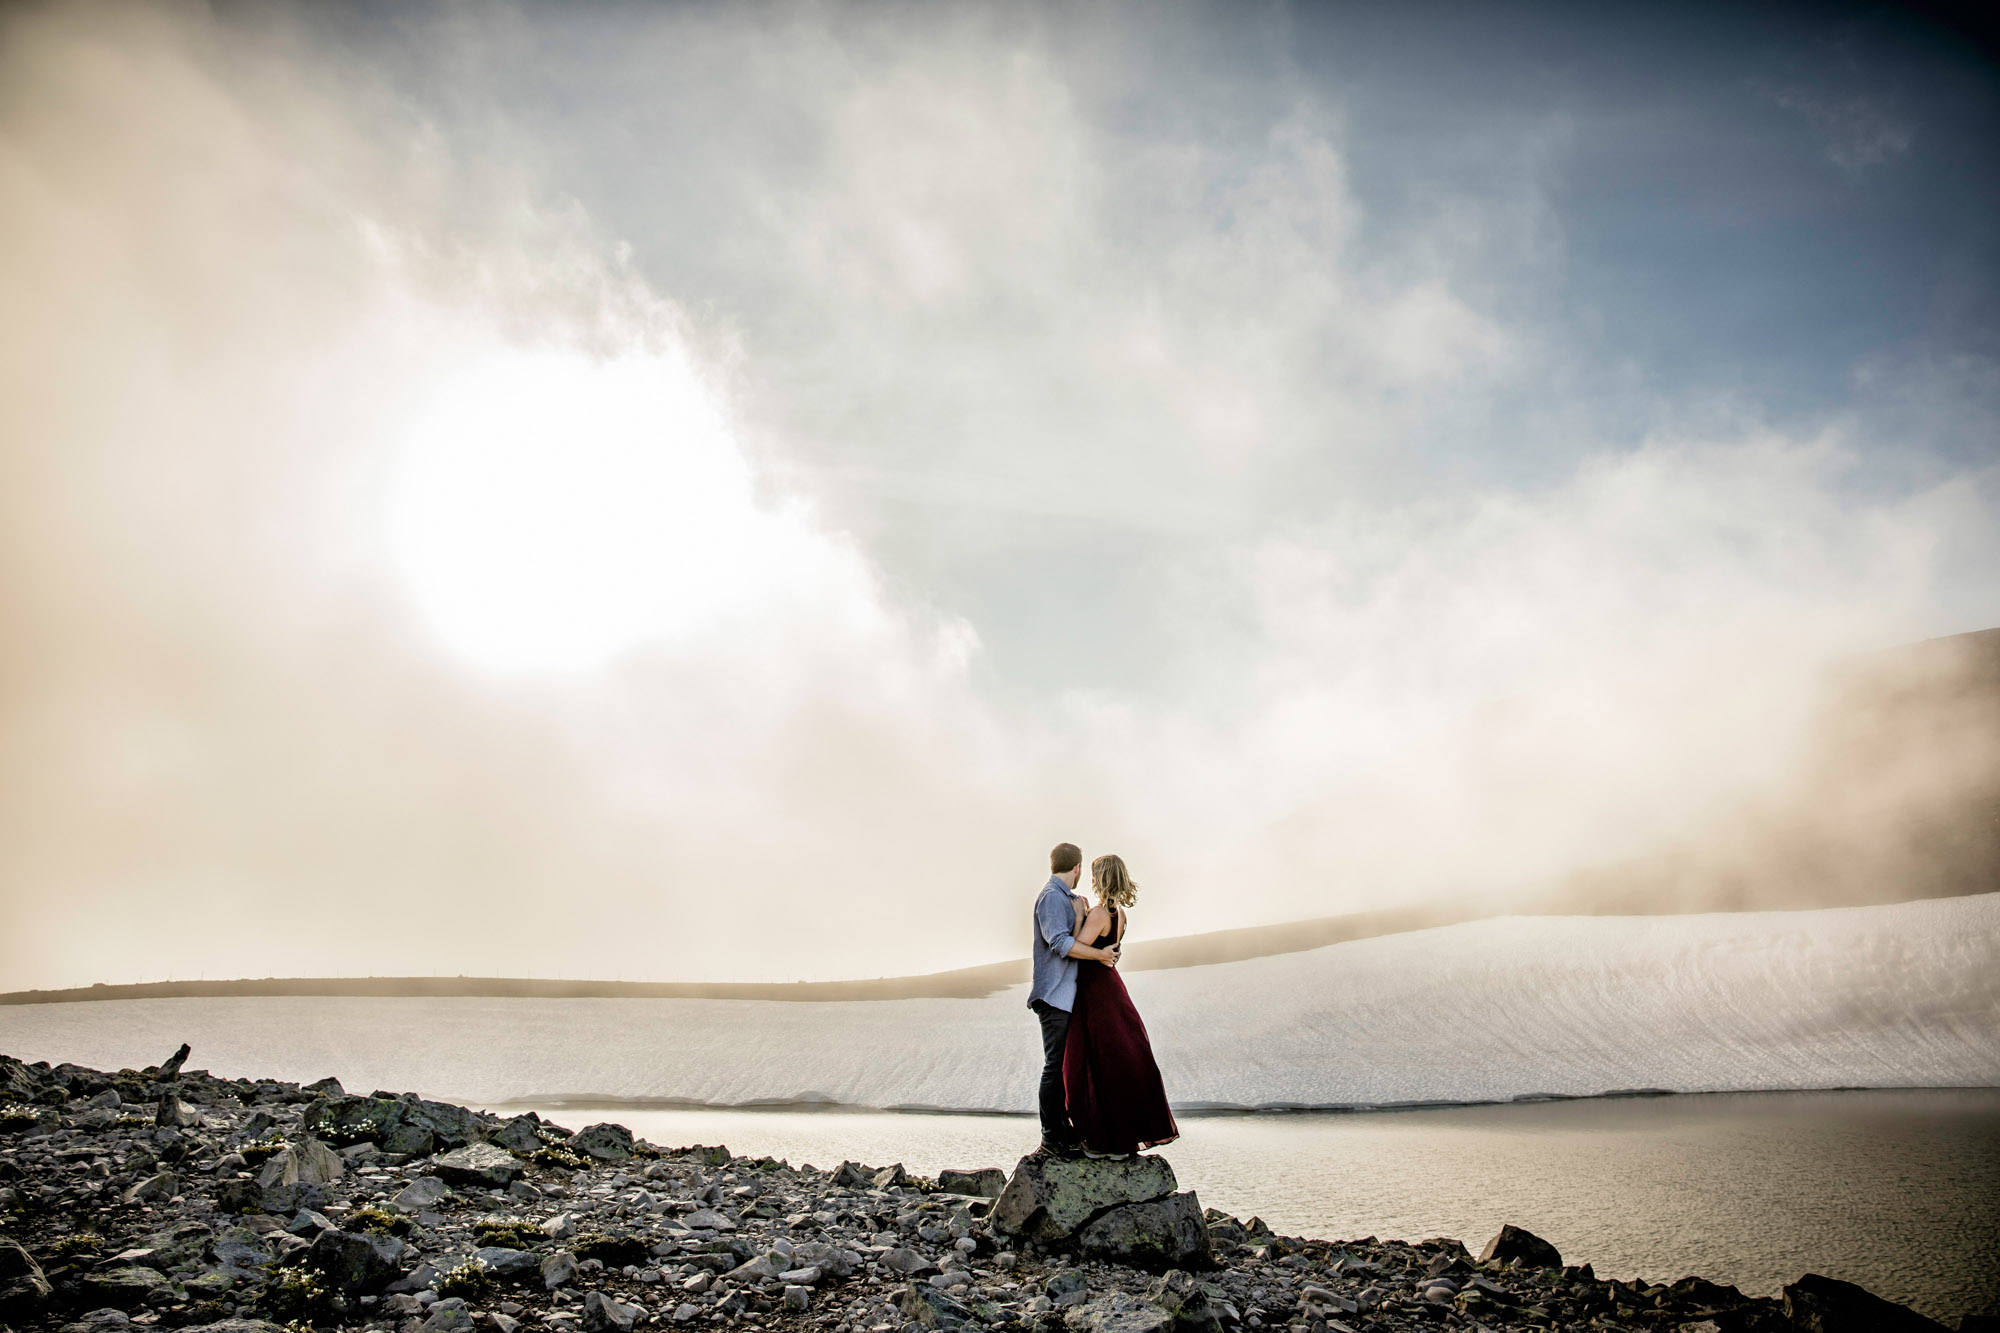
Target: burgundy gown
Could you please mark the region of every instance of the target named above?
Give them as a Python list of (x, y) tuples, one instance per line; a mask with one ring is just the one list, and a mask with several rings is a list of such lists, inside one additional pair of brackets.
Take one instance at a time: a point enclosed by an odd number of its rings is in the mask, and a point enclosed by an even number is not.
[[(1067, 1111), (1077, 1137), (1089, 1150), (1105, 1153), (1127, 1153), (1172, 1142), (1179, 1135), (1143, 1023), (1116, 968), (1092, 961), (1079, 961), (1076, 995), (1068, 1029), (1063, 1064)], [(1115, 910), (1108, 937), (1121, 935), (1122, 913)], [(1101, 935), (1084, 943), (1096, 944), (1107, 936)]]

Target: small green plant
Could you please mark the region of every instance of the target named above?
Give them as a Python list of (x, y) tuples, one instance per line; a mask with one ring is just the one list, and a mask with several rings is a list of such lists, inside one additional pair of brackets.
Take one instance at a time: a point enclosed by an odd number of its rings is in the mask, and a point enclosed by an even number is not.
[(320, 1123), (314, 1127), (319, 1136), (339, 1147), (345, 1147), (358, 1143), (375, 1141), (381, 1137), (381, 1130), (376, 1120), (370, 1115), (343, 1125)]
[(39, 1120), (42, 1111), (34, 1107), (15, 1103), (0, 1106), (0, 1130), (17, 1131), (34, 1126)]
[(99, 1251), (103, 1243), (102, 1238), (94, 1232), (82, 1231), (58, 1237), (49, 1247), (50, 1253), (61, 1260), (68, 1261), (80, 1253)]
[(530, 1160), (545, 1167), (558, 1167), (574, 1171), (584, 1169), (586, 1164), (580, 1156), (564, 1148), (552, 1144), (533, 1153)]
[(297, 1321), (310, 1327), (315, 1320), (329, 1319), (336, 1313), (332, 1308), (333, 1294), (314, 1273), (303, 1269), (285, 1270), (276, 1284), (265, 1290), (261, 1303), (266, 1311), (280, 1320)]
[(127, 1127), (143, 1127), (150, 1126), (154, 1123), (151, 1118), (133, 1113), (125, 1113), (117, 1116), (114, 1123), (118, 1126)]
[(413, 1227), (412, 1221), (407, 1217), (382, 1210), (371, 1205), (357, 1209), (347, 1217), (347, 1229), (366, 1231), (378, 1234), (399, 1236), (406, 1235)]
[(545, 1241), (547, 1237), (535, 1224), (519, 1221), (482, 1220), (473, 1224), (473, 1233), (482, 1245), (527, 1250)]
[(219, 1300), (209, 1299), (191, 1303), (188, 1308), (181, 1316), (189, 1326), (204, 1326), (221, 1322), (229, 1317), (229, 1307)]
[(490, 1287), (491, 1279), (486, 1270), (474, 1261), (469, 1260), (443, 1273), (437, 1282), (436, 1289), (441, 1297), (460, 1297), (473, 1301), (485, 1295)]
[(241, 1146), (237, 1151), (250, 1166), (257, 1166), (286, 1149), (289, 1145), (283, 1138), (274, 1136)]

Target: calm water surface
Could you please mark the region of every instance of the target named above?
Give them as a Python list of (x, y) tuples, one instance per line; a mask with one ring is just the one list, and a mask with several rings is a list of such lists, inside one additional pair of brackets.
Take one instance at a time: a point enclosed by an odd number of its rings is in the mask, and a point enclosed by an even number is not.
[[(1767, 1296), (1808, 1270), (1854, 1281), (1951, 1324), (1966, 1313), (2000, 1313), (2000, 1089), (1711, 1095), (1363, 1113), (1183, 1118), (1183, 1138), (1162, 1151), (1205, 1205), (1264, 1219), (1282, 1233), (1337, 1238), (1459, 1238), (1476, 1251), (1504, 1221), (1526, 1226), (1602, 1276), (1660, 1281), (1695, 1273)], [(612, 1118), (657, 1144), (726, 1143), (733, 1151), (828, 1167), (848, 1158), (933, 1174), (941, 1167), (1009, 1166), (1036, 1140), (1033, 1120), (1017, 1117), (794, 1111), (672, 1111), (535, 1107), (570, 1127)]]

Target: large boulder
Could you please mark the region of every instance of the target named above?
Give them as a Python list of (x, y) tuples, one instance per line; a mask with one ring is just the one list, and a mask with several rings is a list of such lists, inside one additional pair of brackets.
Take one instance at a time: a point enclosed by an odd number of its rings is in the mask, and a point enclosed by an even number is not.
[(397, 1238), (371, 1233), (331, 1230), (320, 1232), (304, 1255), (305, 1264), (323, 1274), (332, 1286), (346, 1295), (376, 1294), (400, 1275), (400, 1264), (407, 1247)]
[(1172, 1269), (1204, 1269), (1214, 1265), (1204, 1216), (1195, 1193), (1191, 1191), (1144, 1202), (1119, 1205), (1103, 1211), (1074, 1234), (1078, 1248), (1086, 1256), (1157, 1271)]
[(267, 1160), (257, 1178), (259, 1186), (267, 1191), (277, 1185), (327, 1185), (337, 1180), (346, 1172), (341, 1157), (317, 1139), (308, 1136), (288, 1146)]
[(1092, 1219), (1110, 1208), (1162, 1199), (1175, 1191), (1177, 1183), (1171, 1167), (1163, 1157), (1148, 1155), (1125, 1159), (1071, 1159), (1033, 1154), (1022, 1159), (991, 1209), (992, 1225), (1004, 1234), (1047, 1243), (1067, 1240)]
[(409, 1095), (398, 1098), (383, 1096), (326, 1096), (306, 1107), (305, 1124), (309, 1132), (342, 1144), (364, 1141), (376, 1142), (386, 1153), (427, 1153), (438, 1147), (448, 1150), (486, 1139), (488, 1126), (478, 1113), (452, 1104), (428, 1101)]
[(1877, 1296), (1856, 1284), (1809, 1273), (1782, 1289), (1783, 1313), (1801, 1333), (1946, 1333), (1945, 1326), (1901, 1305)]
[(1504, 1224), (1500, 1231), (1491, 1239), (1479, 1256), (1479, 1262), (1506, 1261), (1522, 1267), (1557, 1269), (1563, 1268), (1562, 1258), (1556, 1247), (1525, 1229), (1511, 1224)]
[(51, 1299), (52, 1287), (34, 1258), (21, 1246), (12, 1240), (0, 1239), (0, 1321), (23, 1323), (41, 1314)]
[(518, 1154), (531, 1154), (547, 1146), (539, 1133), (544, 1127), (538, 1115), (531, 1112), (504, 1121), (490, 1137), (490, 1141)]
[(581, 1151), (600, 1161), (622, 1161), (631, 1157), (633, 1152), (633, 1136), (628, 1128), (614, 1123), (598, 1123), (586, 1127), (567, 1141), (566, 1146), (575, 1151)]
[(504, 1189), (516, 1179), (526, 1167), (521, 1160), (505, 1150), (483, 1142), (456, 1149), (435, 1158), (431, 1165), (434, 1175), (452, 1185)]

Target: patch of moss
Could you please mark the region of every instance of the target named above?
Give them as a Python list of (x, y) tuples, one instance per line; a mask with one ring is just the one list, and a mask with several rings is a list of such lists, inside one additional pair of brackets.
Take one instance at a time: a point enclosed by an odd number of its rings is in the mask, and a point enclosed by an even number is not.
[(476, 1221), (472, 1229), (475, 1237), (482, 1245), (523, 1250), (527, 1250), (545, 1242), (549, 1238), (533, 1223), (517, 1221)]
[(491, 1288), (491, 1277), (477, 1262), (467, 1261), (447, 1271), (439, 1277), (435, 1288), (441, 1297), (461, 1297), (471, 1302), (487, 1294)]
[(289, 1145), (283, 1138), (273, 1137), (244, 1145), (237, 1150), (248, 1165), (257, 1166), (286, 1149)]
[(264, 1311), (278, 1320), (299, 1323), (311, 1328), (315, 1323), (330, 1321), (338, 1315), (334, 1307), (335, 1294), (319, 1280), (318, 1274), (302, 1269), (284, 1270), (279, 1280), (263, 1293), (260, 1303)]
[(349, 1214), (346, 1220), (347, 1229), (371, 1232), (377, 1234), (400, 1236), (408, 1234), (414, 1226), (410, 1218), (371, 1206), (362, 1207)]

